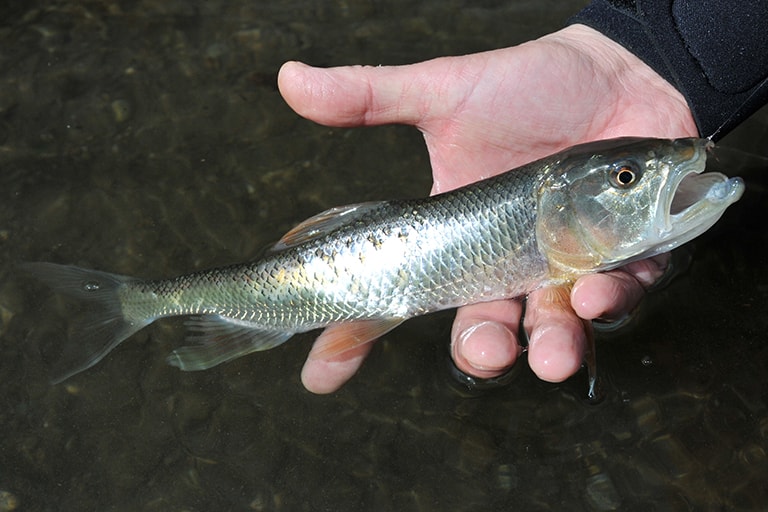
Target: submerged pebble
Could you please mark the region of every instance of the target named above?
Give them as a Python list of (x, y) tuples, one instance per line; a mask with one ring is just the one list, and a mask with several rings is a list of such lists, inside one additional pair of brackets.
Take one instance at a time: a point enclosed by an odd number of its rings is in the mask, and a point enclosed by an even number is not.
[(0, 512), (9, 512), (17, 509), (19, 505), (19, 501), (15, 495), (8, 491), (0, 490)]
[(599, 473), (587, 479), (586, 486), (586, 494), (587, 500), (593, 510), (606, 511), (618, 510), (621, 505), (621, 499), (610, 476), (604, 473)]
[(126, 121), (130, 118), (131, 114), (131, 108), (129, 103), (127, 100), (119, 99), (111, 102), (111, 107), (114, 119), (117, 123), (121, 123)]

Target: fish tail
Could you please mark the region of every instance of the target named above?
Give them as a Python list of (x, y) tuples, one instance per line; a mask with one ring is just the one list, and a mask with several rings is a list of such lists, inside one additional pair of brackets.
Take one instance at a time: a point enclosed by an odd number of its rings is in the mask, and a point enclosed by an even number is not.
[(82, 313), (70, 325), (68, 343), (63, 347), (61, 360), (55, 365), (51, 383), (57, 384), (78, 373), (96, 364), (121, 342), (151, 322), (150, 318), (129, 319), (124, 313), (119, 294), (120, 289), (129, 283), (139, 281), (134, 278), (72, 266), (38, 262), (20, 264), (20, 269), (48, 285), (56, 291), (69, 296), (83, 303)]

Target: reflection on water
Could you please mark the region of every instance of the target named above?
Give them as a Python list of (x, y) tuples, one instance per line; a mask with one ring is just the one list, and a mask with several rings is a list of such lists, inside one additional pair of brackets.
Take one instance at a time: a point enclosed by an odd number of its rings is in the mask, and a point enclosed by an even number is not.
[[(164, 365), (164, 357), (184, 336), (179, 322), (160, 322), (124, 344), (96, 367), (56, 387), (48, 386), (45, 371), (68, 320), (60, 299), (14, 275), (13, 263), (24, 260), (56, 261), (152, 278), (251, 258), (296, 222), (329, 206), (372, 199), (421, 196), (429, 190), (428, 161), (418, 133), (408, 128), (330, 130), (299, 119), (282, 103), (274, 84), (279, 64), (292, 58), (322, 65), (349, 63), (390, 64), (509, 45), (555, 29), (584, 2), (433, 1), (227, 2), (32, 2), (3, 7), (0, 103), (0, 400), (0, 510), (500, 510), (762, 510), (768, 503), (768, 387), (767, 300), (764, 160), (738, 154), (721, 162), (731, 174), (746, 173), (749, 191), (716, 229), (695, 243), (694, 261), (686, 273), (646, 301), (634, 326), (598, 340), (598, 357), (609, 397), (599, 407), (584, 404), (585, 375), (559, 385), (540, 382), (524, 366), (510, 387), (470, 399), (460, 397), (449, 385), (445, 363), (450, 313), (410, 321), (386, 337), (356, 378), (339, 393), (323, 397), (310, 395), (300, 386), (299, 373), (312, 336), (300, 336), (284, 346), (204, 372), (186, 374)], [(746, 124), (723, 144), (766, 155), (767, 114)]]

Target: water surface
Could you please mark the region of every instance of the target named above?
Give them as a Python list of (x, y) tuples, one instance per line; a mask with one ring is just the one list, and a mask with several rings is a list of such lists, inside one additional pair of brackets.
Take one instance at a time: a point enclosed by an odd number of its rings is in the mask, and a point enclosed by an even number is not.
[(666, 288), (649, 296), (632, 327), (599, 338), (598, 357), (607, 397), (598, 407), (584, 403), (585, 377), (582, 373), (562, 384), (541, 383), (522, 362), (511, 386), (472, 398), (463, 397), (451, 386), (446, 364), (451, 312), (410, 321), (384, 338), (354, 380), (332, 396), (312, 396), (302, 388), (298, 376), (313, 335), (302, 335), (281, 347), (203, 372), (184, 373), (165, 365), (164, 357), (184, 340), (180, 321), (161, 321), (124, 343), (97, 366), (57, 386), (48, 385), (46, 372), (68, 323), (66, 303), (16, 274), (13, 263), (43, 259), (132, 275), (159, 277), (250, 259), (298, 221), (331, 206), (359, 201), (427, 195), (430, 186), (429, 163), (420, 135), (410, 128), (328, 129), (298, 118), (281, 100), (274, 83), (280, 63), (294, 58), (318, 65), (404, 63), (516, 44), (556, 29), (585, 2), (444, 1), (212, 2), (154, 1), (55, 2), (39, 0), (0, 7), (0, 432), (0, 510), (208, 511), (213, 510), (570, 510), (764, 510), (768, 505), (768, 312), (765, 164), (768, 116), (764, 111), (723, 142), (734, 150), (720, 162), (729, 174), (746, 174), (749, 191), (714, 230), (694, 243), (690, 268)]

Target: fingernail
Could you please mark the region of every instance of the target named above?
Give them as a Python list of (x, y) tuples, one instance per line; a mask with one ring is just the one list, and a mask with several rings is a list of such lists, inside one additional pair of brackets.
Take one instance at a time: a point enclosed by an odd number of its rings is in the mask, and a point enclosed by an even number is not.
[(473, 368), (483, 372), (504, 370), (509, 367), (510, 363), (517, 356), (518, 348), (514, 337), (507, 327), (497, 322), (485, 321), (470, 326), (459, 334), (457, 341), (458, 349), (466, 362)]

